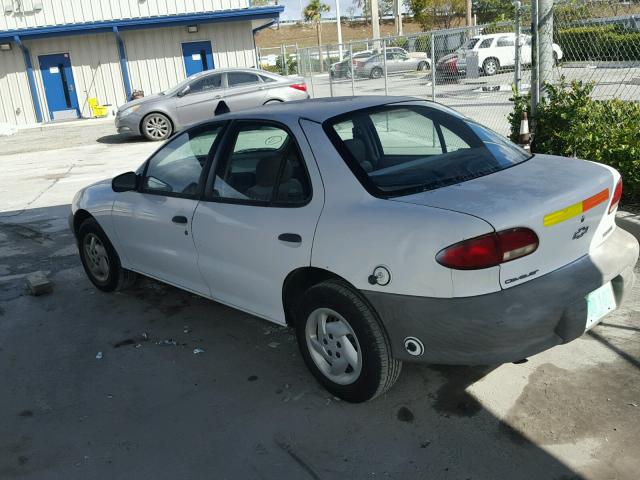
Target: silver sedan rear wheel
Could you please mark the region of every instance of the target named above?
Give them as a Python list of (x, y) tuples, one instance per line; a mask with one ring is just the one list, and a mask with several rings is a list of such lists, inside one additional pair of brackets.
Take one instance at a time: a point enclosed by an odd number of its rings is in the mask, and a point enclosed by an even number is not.
[(318, 308), (309, 315), (306, 325), (306, 339), (309, 352), (317, 368), (330, 380), (340, 385), (347, 385), (353, 383), (359, 378), (362, 368), (362, 352), (354, 330), (346, 319), (330, 308)]
[(142, 130), (143, 135), (149, 140), (156, 141), (164, 140), (170, 136), (172, 132), (172, 126), (170, 120), (165, 115), (158, 113), (152, 113), (143, 119)]

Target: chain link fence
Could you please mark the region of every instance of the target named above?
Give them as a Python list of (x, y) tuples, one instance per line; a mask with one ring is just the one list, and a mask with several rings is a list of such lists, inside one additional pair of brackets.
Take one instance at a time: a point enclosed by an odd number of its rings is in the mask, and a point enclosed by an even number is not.
[(406, 95), (433, 100), (453, 108), (504, 135), (508, 135), (510, 129), (507, 117), (513, 110), (512, 96), (514, 88), (526, 94), (536, 80), (531, 68), (547, 68), (543, 73), (538, 71), (537, 80), (557, 83), (564, 77), (569, 83), (573, 80), (593, 81), (596, 85), (592, 95), (595, 99), (616, 98), (640, 102), (640, 3), (622, 4), (602, 1), (577, 3), (573, 1), (554, 4), (551, 42), (531, 35), (531, 5), (522, 6), (510, 22), (433, 31), (399, 37), (391, 37), (296, 49), (296, 73), (305, 77), (311, 96), (317, 97), (361, 95)]

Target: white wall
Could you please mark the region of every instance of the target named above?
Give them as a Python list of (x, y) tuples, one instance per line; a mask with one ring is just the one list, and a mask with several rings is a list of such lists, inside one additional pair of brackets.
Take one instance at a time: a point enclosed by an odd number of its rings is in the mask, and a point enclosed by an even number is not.
[(8, 123), (14, 125), (23, 125), (35, 123), (37, 121), (29, 88), (25, 65), (22, 51), (14, 43), (11, 51), (0, 51), (0, 123)]
[(87, 98), (94, 97), (102, 104), (112, 104), (113, 108), (125, 102), (126, 95), (120, 67), (115, 35), (106, 33), (89, 35), (49, 38), (38, 40), (23, 41), (30, 50), (36, 83), (45, 121), (50, 120), (45, 93), (40, 72), (38, 56), (56, 53), (68, 53), (70, 58), (78, 102), (83, 117), (90, 117), (91, 113), (87, 103)]
[[(0, 0), (2, 7), (0, 11), (0, 31), (53, 25), (154, 16), (245, 8), (249, 6), (248, 0), (22, 0), (23, 10), (5, 14), (5, 6), (11, 5), (15, 8), (17, 2), (13, 0)], [(37, 12), (33, 10), (34, 3), (39, 3), (43, 6), (42, 10)]]
[(185, 42), (211, 40), (215, 68), (232, 67), (250, 67), (255, 65), (254, 47), (251, 23), (237, 21), (226, 23), (200, 24), (198, 33), (189, 34), (185, 26), (159, 29), (148, 29), (122, 32), (122, 37), (125, 43), (132, 89), (142, 89), (146, 95), (162, 91), (174, 85), (186, 76), (181, 44)]

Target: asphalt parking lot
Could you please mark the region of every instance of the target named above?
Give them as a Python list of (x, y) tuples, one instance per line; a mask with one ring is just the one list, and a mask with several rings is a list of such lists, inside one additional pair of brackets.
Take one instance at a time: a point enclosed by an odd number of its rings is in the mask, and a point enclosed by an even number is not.
[[(0, 413), (0, 479), (227, 478), (357, 479), (362, 478), (497, 479), (637, 479), (640, 463), (640, 285), (636, 285), (631, 301), (582, 338), (529, 359), (526, 363), (481, 367), (449, 367), (406, 364), (400, 379), (389, 393), (367, 404), (351, 405), (330, 397), (306, 371), (291, 332), (248, 315), (151, 280), (141, 280), (134, 289), (114, 295), (97, 291), (84, 275), (66, 219), (74, 191), (91, 182), (136, 168), (159, 145), (115, 137), (111, 122), (91, 122), (24, 131), (0, 141), (0, 332)], [(54, 281), (53, 293), (39, 297), (27, 295), (23, 277), (39, 269)]]

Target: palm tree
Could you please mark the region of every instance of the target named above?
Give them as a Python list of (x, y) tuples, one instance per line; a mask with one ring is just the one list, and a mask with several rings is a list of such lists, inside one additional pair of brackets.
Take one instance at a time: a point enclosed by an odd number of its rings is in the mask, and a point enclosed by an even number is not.
[[(322, 13), (330, 11), (330, 6), (318, 0), (310, 0), (309, 4), (304, 8), (303, 15), (305, 20), (314, 22), (316, 26), (318, 47), (322, 46), (322, 36), (321, 17)], [(323, 71), (323, 58), (321, 49), (319, 49), (320, 70)]]

